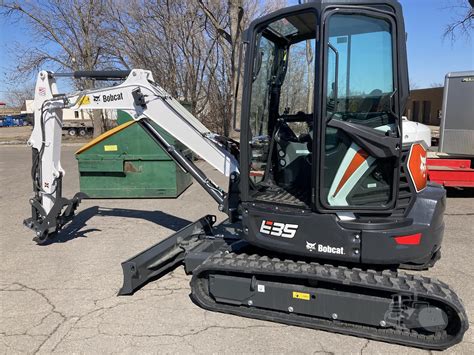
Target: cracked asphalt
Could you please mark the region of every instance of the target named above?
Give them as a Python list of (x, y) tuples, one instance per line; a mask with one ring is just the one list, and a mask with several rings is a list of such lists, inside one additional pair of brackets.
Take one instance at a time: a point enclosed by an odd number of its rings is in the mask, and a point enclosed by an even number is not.
[[(195, 183), (177, 199), (149, 200), (84, 200), (75, 221), (66, 228), (57, 241), (46, 246), (38, 246), (32, 240), (32, 232), (22, 226), (22, 220), (30, 215), (28, 200), (31, 195), (30, 167), (31, 151), (23, 146), (0, 146), (0, 248), (1, 254), (0, 277), (0, 352), (6, 353), (230, 353), (373, 354), (420, 354), (426, 351), (307, 329), (205, 311), (192, 303), (189, 297), (189, 278), (180, 267), (158, 281), (148, 284), (132, 296), (116, 296), (122, 282), (121, 262), (150, 246), (203, 215), (212, 213), (224, 218), (211, 198)], [(438, 278), (450, 284), (463, 300), (469, 316), (474, 320), (474, 279), (472, 251), (474, 247), (474, 199), (458, 193), (448, 199), (443, 256), (433, 269), (422, 274)], [(63, 151), (62, 164), (66, 171), (63, 195), (70, 197), (79, 190), (77, 167), (73, 153), (79, 146), (65, 145)], [(447, 353), (474, 354), (474, 336), (472, 323), (462, 343), (449, 349)], [(225, 179), (206, 165), (202, 169), (224, 187)]]

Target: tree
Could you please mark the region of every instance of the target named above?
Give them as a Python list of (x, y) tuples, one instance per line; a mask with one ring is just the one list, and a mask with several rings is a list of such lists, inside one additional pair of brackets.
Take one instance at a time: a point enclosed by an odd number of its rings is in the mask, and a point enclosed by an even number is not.
[(224, 116), (223, 121), (224, 134), (229, 136), (229, 126), (230, 120), (233, 115), (233, 101), (236, 100), (235, 94), (236, 94), (238, 75), (238, 60), (240, 52), (239, 46), (241, 41), (242, 27), (242, 22), (244, 11), (243, 4), (243, 0), (228, 0), (225, 16), (217, 16), (215, 11), (212, 11), (211, 6), (216, 4), (212, 1), (206, 3), (202, 0), (198, 0), (199, 4), (208, 20), (210, 21), (224, 50), (227, 58), (226, 64), (230, 66), (229, 70), (222, 72), (223, 76), (227, 76), (228, 86), (229, 91), (222, 96), (224, 107), (221, 111)]
[[(18, 52), (18, 62), (15, 73), (11, 79), (16, 81), (48, 65), (59, 70), (75, 71), (80, 70), (93, 70), (114, 67), (114, 59), (107, 50), (107, 30), (104, 25), (104, 15), (106, 7), (105, 0), (46, 0), (35, 2), (5, 1), (0, 7), (1, 13), (7, 16), (12, 20), (22, 20), (27, 25), (32, 39), (30, 47)], [(103, 130), (103, 121), (100, 112), (93, 113), (94, 136), (99, 135)], [(94, 87), (94, 82), (89, 80), (75, 81), (76, 89), (89, 89)]]
[[(242, 31), (253, 19), (281, 6), (283, 0), (279, 0), (263, 3), (259, 0), (76, 0), (44, 0), (40, 2), (7, 1), (0, 8), (2, 12), (14, 20), (23, 21), (35, 36), (34, 45), (18, 54), (17, 74), (21, 75), (32, 73), (47, 65), (66, 71), (123, 68), (142, 68), (151, 70), (157, 83), (177, 99), (190, 103), (192, 112), (210, 128), (220, 134), (229, 135), (234, 101), (239, 99), (236, 94), (237, 82), (241, 75), (238, 69)], [(75, 83), (78, 89), (88, 89), (94, 87), (94, 81), (81, 81)], [(95, 132), (100, 133), (102, 126), (101, 121), (98, 117), (94, 122)]]
[(32, 98), (34, 94), (34, 85), (28, 84), (27, 82), (27, 84), (20, 86), (17, 85), (16, 87), (8, 92), (6, 96), (6, 100), (9, 106), (14, 107), (22, 107), (25, 103), (25, 101)]
[(206, 126), (220, 134), (229, 135), (234, 100), (240, 100), (235, 96), (238, 76), (238, 64), (242, 31), (254, 17), (263, 15), (281, 2), (274, 2), (270, 5), (261, 5), (258, 0), (230, 0), (225, 2), (213, 0), (160, 0), (143, 7), (140, 0), (123, 1), (119, 0), (109, 0), (109, 4), (106, 18), (111, 38), (110, 47), (116, 58), (126, 66), (147, 68), (151, 70), (157, 83), (175, 97), (191, 104), (192, 111)]
[(474, 0), (450, 0), (454, 2), (449, 7), (453, 14), (453, 21), (446, 26), (443, 36), (445, 38), (449, 38), (454, 42), (458, 36), (464, 36), (469, 37), (474, 29)]
[(158, 1), (151, 6), (139, 6), (139, 0), (120, 3), (111, 0), (107, 17), (112, 39), (111, 48), (117, 58), (121, 58), (126, 66), (146, 68), (152, 71), (156, 82), (173, 96), (190, 104), (192, 113), (200, 117), (206, 115), (210, 104), (209, 97), (211, 83), (215, 79), (220, 56), (217, 50), (217, 38), (206, 31), (206, 19), (196, 1), (177, 0), (171, 1)]
[(222, 79), (226, 81), (226, 87), (227, 91), (221, 93), (222, 105), (226, 105), (220, 108), (221, 113), (224, 114), (223, 119), (224, 135), (236, 135), (230, 128), (232, 118), (235, 114), (239, 118), (240, 96), (237, 90), (238, 83), (242, 81), (242, 74), (238, 68), (241, 49), (242, 34), (244, 29), (249, 25), (251, 21), (283, 6), (283, 0), (264, 2), (256, 0), (227, 0), (226, 2), (213, 0), (198, 0), (199, 4), (208, 20), (213, 28), (207, 28), (211, 33), (214, 32), (218, 40), (225, 66), (221, 70)]

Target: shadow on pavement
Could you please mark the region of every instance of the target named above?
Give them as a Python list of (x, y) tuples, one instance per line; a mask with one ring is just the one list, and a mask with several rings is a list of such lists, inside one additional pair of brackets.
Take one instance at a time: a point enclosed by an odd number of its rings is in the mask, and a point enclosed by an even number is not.
[(93, 216), (134, 218), (146, 220), (177, 232), (192, 222), (191, 221), (171, 215), (161, 211), (150, 211), (116, 208), (102, 208), (98, 206), (93, 206), (78, 213), (71, 222), (64, 227), (57, 235), (51, 237), (51, 239), (43, 245), (48, 245), (56, 243), (63, 243), (76, 238), (86, 238), (88, 233), (102, 230), (95, 228), (84, 228), (88, 226), (88, 222)]

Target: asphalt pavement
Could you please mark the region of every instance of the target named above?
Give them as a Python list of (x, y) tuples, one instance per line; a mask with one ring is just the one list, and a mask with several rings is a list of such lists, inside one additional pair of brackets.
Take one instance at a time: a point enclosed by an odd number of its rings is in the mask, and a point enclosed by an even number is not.
[[(2, 145), (0, 149), (0, 256), (0, 352), (5, 353), (217, 353), (315, 354), (319, 353), (350, 354), (416, 354), (427, 353), (427, 351), (335, 334), (205, 311), (197, 306), (190, 299), (189, 279), (181, 267), (157, 281), (150, 283), (131, 296), (116, 296), (122, 282), (121, 262), (154, 244), (187, 224), (207, 214), (216, 214), (221, 221), (225, 216), (218, 212), (215, 202), (195, 183), (176, 199), (86, 200), (81, 204), (76, 219), (64, 231), (58, 241), (46, 246), (38, 246), (32, 240), (33, 234), (22, 225), (22, 220), (30, 215), (29, 199), (32, 195), (30, 178), (31, 150), (19, 145)], [(474, 274), (473, 270), (474, 230), (474, 199), (460, 192), (447, 199), (446, 228), (441, 260), (430, 270), (422, 274), (443, 280), (453, 288), (463, 300), (470, 319), (474, 319)], [(64, 196), (70, 197), (79, 190), (77, 166), (73, 153), (78, 145), (65, 145), (63, 151), (62, 165), (65, 169)], [(449, 349), (447, 353), (474, 354), (473, 323), (462, 343)], [(225, 187), (225, 180), (218, 172), (203, 163), (202, 169), (215, 181)]]

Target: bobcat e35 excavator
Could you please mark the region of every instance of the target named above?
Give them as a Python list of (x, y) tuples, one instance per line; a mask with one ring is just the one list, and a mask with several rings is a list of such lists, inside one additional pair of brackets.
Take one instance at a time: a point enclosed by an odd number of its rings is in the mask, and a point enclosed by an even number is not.
[[(120, 294), (130, 294), (149, 281), (182, 264), (191, 275), (192, 298), (200, 306), (209, 310), (335, 332), (428, 349), (443, 349), (460, 342), (469, 325), (461, 300), (449, 286), (438, 280), (396, 272), (397, 268), (424, 269), (431, 267), (439, 257), (444, 228), (445, 192), (441, 186), (426, 183), (426, 149), (421, 142), (402, 142), (402, 116), (409, 93), (404, 24), (401, 6), (396, 0), (320, 0), (280, 10), (254, 21), (244, 35), (245, 64), (242, 102), (240, 143), (212, 133), (155, 82), (150, 71), (135, 69), (130, 71), (57, 73), (41, 71), (38, 76), (35, 95), (35, 125), (29, 143), (33, 152), (33, 181), (32, 216), (24, 223), (36, 232), (35, 240), (41, 244), (52, 238), (72, 218), (82, 197), (80, 193), (69, 200), (61, 195), (63, 171), (60, 162), (62, 109), (118, 109), (126, 111), (159, 145), (213, 197), (228, 219), (217, 226), (215, 216), (207, 215), (122, 264), (124, 281)], [(157, 124), (230, 179), (227, 191), (219, 187), (158, 132)], [(56, 79), (63, 76), (124, 81), (115, 86), (67, 94), (58, 93)]]

